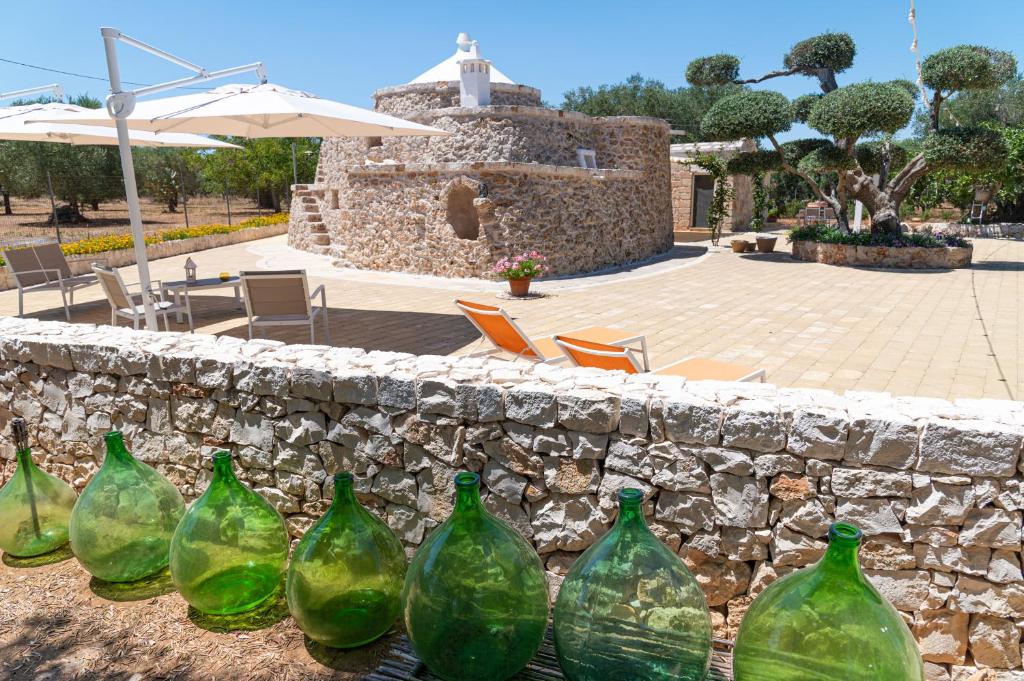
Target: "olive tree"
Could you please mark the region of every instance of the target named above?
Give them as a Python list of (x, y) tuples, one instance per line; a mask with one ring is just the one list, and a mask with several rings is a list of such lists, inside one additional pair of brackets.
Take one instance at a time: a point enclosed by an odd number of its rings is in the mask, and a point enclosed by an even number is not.
[[(909, 81), (865, 82), (840, 86), (835, 77), (852, 66), (857, 49), (850, 35), (828, 32), (796, 43), (783, 58), (783, 68), (749, 79), (740, 78), (740, 59), (723, 53), (699, 58), (687, 65), (686, 78), (694, 86), (759, 83), (773, 78), (797, 75), (816, 79), (821, 92), (802, 96), (791, 101), (780, 93), (767, 90), (747, 90), (719, 99), (702, 119), (702, 133), (709, 139), (725, 140), (747, 137), (770, 142), (771, 149), (741, 154), (730, 163), (730, 173), (784, 171), (800, 177), (820, 199), (830, 204), (842, 229), (848, 230), (847, 210), (850, 200), (862, 201), (872, 218), (872, 232), (899, 232), (899, 207), (917, 180), (929, 172), (940, 169), (984, 170), (1000, 164), (1007, 150), (1000, 134), (982, 127), (941, 127), (943, 103), (960, 93), (996, 89), (1016, 75), (1016, 61), (1010, 53), (979, 46), (963, 45), (940, 50), (922, 62), (922, 82), (932, 93), (928, 101), (930, 127), (920, 152), (911, 158), (890, 137), (910, 123), (916, 107), (917, 86)], [(780, 143), (776, 136), (789, 130), (794, 122), (805, 123), (824, 137)], [(832, 187), (822, 186), (821, 177), (835, 177)]]

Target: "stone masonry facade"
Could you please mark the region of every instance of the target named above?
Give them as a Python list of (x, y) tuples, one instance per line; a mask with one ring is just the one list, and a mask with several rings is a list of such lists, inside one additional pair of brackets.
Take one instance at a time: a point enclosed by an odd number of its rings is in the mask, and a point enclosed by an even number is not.
[[(534, 249), (546, 254), (552, 275), (578, 273), (639, 261), (670, 249), (673, 241), (668, 123), (657, 119), (638, 117), (599, 118), (541, 107), (540, 92), (528, 86), (491, 83), (492, 103), (484, 107), (459, 107), (459, 83), (445, 82), (391, 87), (374, 93), (377, 110), (453, 132), (449, 137), (329, 138), (323, 142), (315, 184), (296, 187), (288, 243), (297, 248), (331, 255), (339, 266), (421, 273), (453, 277), (484, 277), (498, 259)], [(598, 168), (580, 168), (578, 148), (594, 150)]]
[[(454, 472), (469, 469), (482, 474), (484, 504), (530, 540), (544, 560), (553, 593), (575, 558), (607, 530), (614, 518), (616, 493), (625, 486), (643, 490), (650, 527), (690, 567), (705, 591), (718, 636), (734, 637), (745, 610), (768, 583), (821, 557), (828, 527), (835, 519), (853, 522), (866, 532), (860, 559), (868, 577), (901, 612), (918, 640), (931, 679), (966, 681), (980, 668), (990, 668), (989, 681), (1020, 681), (1024, 591), (1021, 558), (1024, 403), (992, 400), (947, 400), (778, 388), (772, 385), (705, 382), (472, 358), (423, 356), (188, 334), (136, 332), (123, 328), (4, 318), (0, 335), (0, 427), (17, 414), (31, 423), (34, 449), (42, 466), (82, 489), (102, 460), (102, 433), (119, 428), (137, 457), (157, 467), (191, 500), (208, 485), (212, 451), (225, 447), (234, 453), (239, 477), (283, 512), (292, 536), (299, 537), (325, 509), (332, 494), (330, 474), (343, 468), (356, 473), (359, 498), (395, 530), (410, 551), (452, 511)], [(14, 471), (13, 449), (5, 438), (0, 449), (0, 482)]]

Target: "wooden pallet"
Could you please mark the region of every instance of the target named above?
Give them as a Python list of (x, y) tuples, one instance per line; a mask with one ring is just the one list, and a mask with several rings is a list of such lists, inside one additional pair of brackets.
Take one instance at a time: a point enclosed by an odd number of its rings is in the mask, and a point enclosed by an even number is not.
[[(363, 677), (363, 681), (443, 681), (428, 671), (413, 651), (406, 636), (402, 635), (389, 651), (377, 669)], [(550, 625), (539, 651), (524, 670), (515, 676), (509, 681), (563, 681), (564, 677), (559, 667), (552, 637)], [(732, 681), (732, 642), (715, 639), (711, 665), (706, 681)]]

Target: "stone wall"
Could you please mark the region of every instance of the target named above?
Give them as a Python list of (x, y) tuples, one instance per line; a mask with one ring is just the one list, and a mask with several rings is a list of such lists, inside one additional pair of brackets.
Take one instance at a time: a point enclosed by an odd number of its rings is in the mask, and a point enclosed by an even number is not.
[[(379, 89), (374, 94), (375, 110), (402, 117), (412, 112), (460, 106), (460, 83), (456, 81), (440, 81), (435, 83), (425, 83), (409, 84)], [(541, 106), (541, 94), (539, 90), (525, 85), (492, 82), (490, 86), (492, 105), (512, 105), (536, 107)]]
[(832, 265), (914, 269), (946, 269), (967, 268), (971, 266), (973, 251), (973, 246), (937, 248), (911, 247), (894, 248), (883, 246), (861, 246), (803, 241), (793, 241), (792, 246), (792, 255), (795, 259)]
[[(423, 112), (409, 118), (456, 132), (451, 137), (399, 137), (376, 140), (329, 138), (322, 144), (316, 186), (294, 188), (302, 203), (293, 206), (289, 243), (298, 248), (329, 253), (342, 266), (458, 277), (483, 277), (500, 258), (536, 249), (546, 255), (553, 275), (585, 272), (642, 260), (672, 247), (670, 178), (668, 156), (669, 127), (663, 120), (635, 117), (596, 118), (535, 107), (493, 106), (472, 109), (452, 108)], [(461, 238), (448, 206), (450, 193), (460, 187), (469, 188), (479, 230), (473, 238)], [(595, 149), (600, 170), (579, 168), (577, 155), (579, 145)]]
[[(224, 234), (215, 234), (192, 238), (149, 244), (146, 248), (148, 260), (155, 260), (274, 236), (286, 233), (288, 229), (288, 223), (279, 223), (257, 227), (252, 227)], [(91, 263), (98, 262), (114, 267), (124, 267), (133, 265), (137, 262), (134, 248), (91, 254), (66, 256), (72, 275), (91, 273)], [(16, 284), (8, 269), (4, 267), (0, 272), (0, 290), (15, 288)], [(210, 266), (204, 270), (214, 270)], [(213, 274), (220, 273), (219, 268)]]
[[(99, 466), (103, 432), (120, 428), (138, 457), (155, 465), (192, 499), (209, 483), (211, 452), (222, 447), (235, 452), (239, 475), (285, 514), (293, 537), (301, 535), (324, 510), (332, 493), (328, 474), (343, 468), (355, 471), (360, 499), (391, 525), (411, 550), (451, 511), (454, 472), (467, 468), (482, 473), (484, 503), (531, 541), (543, 558), (554, 591), (576, 556), (605, 532), (614, 518), (616, 492), (626, 486), (643, 489), (649, 521), (656, 534), (686, 561), (705, 590), (718, 636), (733, 637), (747, 606), (773, 579), (816, 560), (824, 552), (827, 527), (836, 518), (856, 523), (868, 536), (860, 556), (867, 575), (904, 615), (928, 660), (928, 678), (966, 681), (977, 665), (1002, 670), (989, 680), (1018, 681), (1021, 677), (1021, 627), (1024, 623), (1024, 581), (1020, 572), (1024, 403), (989, 400), (946, 400), (777, 388), (771, 385), (715, 383), (469, 358), (422, 356), (236, 339), (7, 318), (0, 323), (0, 426), (5, 434), (11, 414), (29, 419), (38, 461), (81, 489)], [(3, 440), (1, 479), (9, 477), (14, 467), (10, 443)]]

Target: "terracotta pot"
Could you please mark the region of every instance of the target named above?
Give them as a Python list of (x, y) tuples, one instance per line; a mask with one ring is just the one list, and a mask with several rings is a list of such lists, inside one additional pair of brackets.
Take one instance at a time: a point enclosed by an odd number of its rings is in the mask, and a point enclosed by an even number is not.
[(746, 242), (744, 252), (751, 253), (757, 251), (757, 245), (753, 242)]
[(519, 297), (525, 296), (529, 294), (529, 288), (532, 277), (524, 277), (522, 278), (512, 278), (508, 279), (511, 295)]
[(730, 243), (733, 253), (742, 253), (746, 251), (747, 241), (743, 239), (733, 239)]
[(778, 239), (774, 236), (768, 236), (760, 237), (760, 236), (756, 238), (756, 246), (758, 251), (764, 253), (769, 253), (773, 252)]

